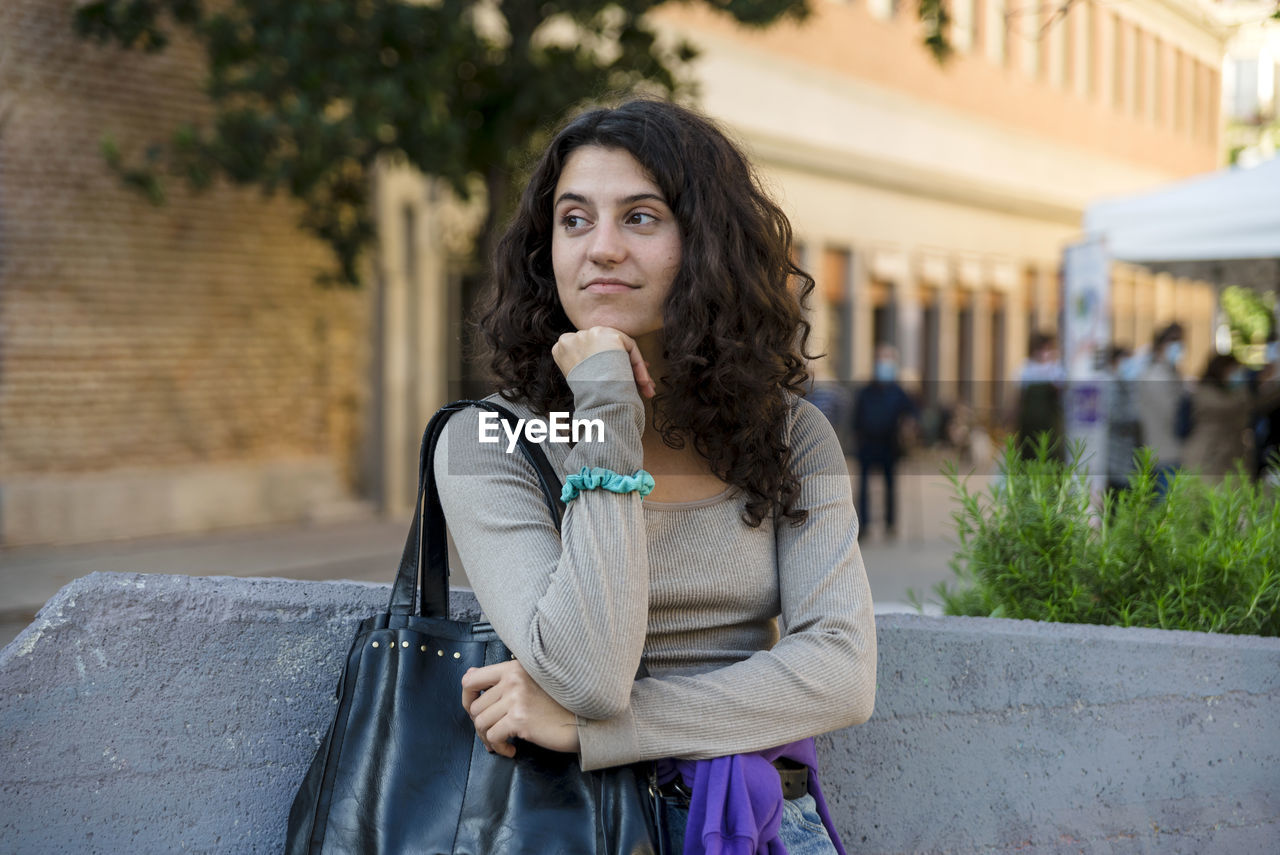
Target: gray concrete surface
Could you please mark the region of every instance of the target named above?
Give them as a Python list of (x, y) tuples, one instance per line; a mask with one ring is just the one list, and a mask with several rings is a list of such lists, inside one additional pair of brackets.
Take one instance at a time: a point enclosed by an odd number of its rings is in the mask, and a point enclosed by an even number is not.
[[(852, 853), (1275, 852), (1280, 822), (1280, 640), (978, 619), (888, 615), (877, 618), (880, 649), (878, 709), (869, 723), (823, 738), (824, 785)], [(356, 621), (386, 606), (385, 585), (128, 574), (93, 574), (60, 591), (26, 630), (0, 653), (0, 781), (0, 852), (279, 852), (291, 797), (334, 711), (334, 685)]]
[[(389, 583), (399, 559), (409, 519), (363, 518), (338, 522), (230, 529), (197, 535), (130, 539), (69, 546), (0, 548), (0, 645), (12, 640), (34, 617), (35, 613), (60, 587), (94, 571), (276, 577), (315, 581), (342, 580)], [(927, 599), (934, 584), (953, 578), (947, 564), (953, 550), (951, 489), (939, 473), (945, 457), (935, 452), (922, 452), (903, 462), (899, 479), (899, 537), (888, 540), (879, 524), (872, 525), (861, 546), (878, 612), (911, 611), (907, 591), (912, 588)], [(883, 505), (879, 481), (873, 481), (872, 503), (878, 516)], [(989, 466), (973, 474), (973, 486), (987, 484)]]
[(833, 815), (853, 853), (1145, 853), (1202, 855), (1280, 852), (1280, 639), (974, 618), (936, 618), (895, 615), (878, 618), (880, 653), (876, 713), (866, 724), (820, 738), (819, 746), (832, 789)]

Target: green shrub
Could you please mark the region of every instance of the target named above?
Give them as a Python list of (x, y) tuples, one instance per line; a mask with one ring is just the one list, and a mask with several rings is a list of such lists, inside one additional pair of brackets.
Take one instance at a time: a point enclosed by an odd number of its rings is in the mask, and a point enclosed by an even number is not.
[(1158, 497), (1154, 460), (1148, 449), (1141, 450), (1128, 490), (1109, 497), (1100, 511), (1090, 495), (1087, 470), (1080, 464), (1052, 459), (1048, 438), (1041, 437), (1035, 459), (1022, 460), (1010, 443), (1004, 452), (1001, 477), (985, 493), (971, 493), (950, 464), (945, 471), (960, 507), (954, 514), (960, 544), (950, 564), (957, 576), (955, 588), (943, 583), (935, 588), (946, 614), (1280, 636), (1280, 498), (1250, 480), (1241, 469), (1212, 488), (1190, 473), (1175, 475), (1163, 500)]

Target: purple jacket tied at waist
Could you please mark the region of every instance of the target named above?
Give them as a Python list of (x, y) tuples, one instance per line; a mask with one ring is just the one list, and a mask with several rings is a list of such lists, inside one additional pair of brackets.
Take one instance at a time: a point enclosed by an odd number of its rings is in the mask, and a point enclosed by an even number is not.
[(813, 739), (809, 738), (762, 751), (701, 760), (665, 759), (658, 762), (658, 783), (665, 784), (679, 775), (691, 794), (684, 853), (690, 855), (785, 855), (787, 851), (778, 837), (784, 802), (780, 779), (772, 761), (783, 759), (801, 764), (808, 769), (808, 788), (816, 803), (818, 813), (839, 855), (846, 855), (832, 822), (818, 783), (816, 747)]

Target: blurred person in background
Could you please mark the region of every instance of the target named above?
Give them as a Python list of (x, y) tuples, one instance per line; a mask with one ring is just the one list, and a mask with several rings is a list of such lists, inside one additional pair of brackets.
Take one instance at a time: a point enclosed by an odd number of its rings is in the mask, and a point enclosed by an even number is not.
[(1157, 491), (1163, 495), (1173, 474), (1182, 462), (1182, 440), (1177, 436), (1176, 425), (1179, 402), (1184, 390), (1184, 383), (1176, 368), (1183, 355), (1183, 330), (1180, 324), (1173, 322), (1160, 329), (1153, 338), (1149, 364), (1137, 384), (1137, 406), (1141, 424), (1143, 445), (1152, 449), (1156, 456)]
[(1199, 381), (1191, 392), (1192, 427), (1183, 451), (1182, 460), (1184, 467), (1199, 472), (1208, 483), (1219, 483), (1248, 453), (1249, 407), (1248, 377), (1246, 368), (1230, 354), (1217, 354), (1209, 359)]
[(1016, 379), (1018, 391), (1014, 424), (1019, 453), (1025, 460), (1034, 458), (1039, 435), (1048, 432), (1051, 443), (1051, 458), (1065, 459), (1062, 389), (1065, 379), (1065, 372), (1058, 356), (1055, 336), (1038, 330), (1029, 337), (1028, 357)]
[(1144, 363), (1122, 346), (1112, 346), (1108, 353), (1108, 369), (1104, 388), (1107, 407), (1106, 488), (1108, 495), (1128, 488), (1128, 476), (1134, 465), (1134, 451), (1142, 444), (1141, 425), (1136, 404), (1135, 384)]
[(818, 408), (832, 425), (846, 457), (849, 456), (851, 445), (848, 427), (852, 402), (852, 397), (846, 386), (832, 376), (824, 361), (814, 362), (813, 379), (805, 397)]
[(959, 400), (947, 411), (944, 424), (946, 442), (956, 451), (960, 461), (969, 462), (973, 461), (973, 437), (977, 429), (976, 419), (972, 408), (965, 401)]
[(1255, 445), (1254, 473), (1256, 478), (1262, 479), (1271, 462), (1280, 452), (1280, 400), (1273, 399), (1268, 393), (1269, 389), (1273, 390), (1280, 381), (1280, 344), (1274, 324), (1267, 341), (1263, 366), (1250, 377), (1250, 387), (1255, 396), (1253, 404), (1253, 418)]
[(905, 419), (918, 420), (919, 416), (915, 404), (897, 381), (898, 371), (897, 350), (889, 345), (877, 346), (872, 382), (860, 389), (854, 403), (853, 431), (859, 470), (859, 496), (857, 510), (859, 517), (859, 538), (867, 531), (872, 521), (869, 499), (869, 484), (871, 471), (876, 468), (883, 474), (885, 489), (885, 533), (887, 537), (895, 537), (896, 509), (895, 479), (897, 462), (902, 452), (900, 441)]

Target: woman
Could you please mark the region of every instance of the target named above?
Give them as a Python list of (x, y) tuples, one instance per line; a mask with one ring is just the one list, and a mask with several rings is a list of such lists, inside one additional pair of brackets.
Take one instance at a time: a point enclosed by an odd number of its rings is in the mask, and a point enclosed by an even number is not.
[[(835, 852), (814, 776), (800, 775), (801, 797), (782, 800), (787, 758), (813, 768), (811, 736), (867, 720), (874, 702), (876, 648), (872, 609), (843, 454), (829, 422), (798, 394), (806, 380), (803, 347), (808, 330), (799, 305), (814, 281), (792, 263), (790, 223), (762, 191), (746, 159), (708, 120), (673, 104), (643, 100), (585, 113), (560, 131), (536, 166), (516, 214), (496, 252), (494, 288), (479, 325), (504, 397), (523, 418), (543, 418), (558, 411), (603, 424), (603, 437), (543, 446), (554, 465), (577, 486), (558, 537), (528, 466), (502, 444), (478, 443), (479, 413), (469, 409), (452, 418), (434, 463), (444, 507), (463, 567), (488, 618), (517, 659), (466, 673), (462, 700), (489, 749), (512, 757), (514, 737), (579, 755), (584, 769), (659, 759), (671, 793), (692, 794), (673, 822), (678, 847), (688, 810), (691, 853), (726, 823), (750, 826), (763, 852), (774, 834), (792, 853)], [(749, 789), (753, 803), (716, 795), (716, 786)], [(649, 676), (634, 678), (642, 660)]]
[(1128, 488), (1129, 473), (1134, 469), (1134, 453), (1141, 444), (1141, 424), (1136, 406), (1134, 385), (1142, 368), (1141, 358), (1132, 354), (1123, 346), (1113, 345), (1108, 353), (1107, 383), (1104, 388), (1107, 396), (1106, 493), (1113, 497)]
[(1221, 481), (1225, 475), (1234, 471), (1238, 462), (1245, 459), (1248, 453), (1247, 437), (1249, 428), (1250, 401), (1245, 368), (1230, 354), (1218, 354), (1210, 358), (1199, 382), (1193, 390), (1191, 399), (1192, 429), (1184, 449), (1184, 466), (1200, 473), (1210, 483)]

